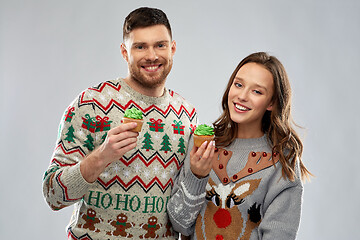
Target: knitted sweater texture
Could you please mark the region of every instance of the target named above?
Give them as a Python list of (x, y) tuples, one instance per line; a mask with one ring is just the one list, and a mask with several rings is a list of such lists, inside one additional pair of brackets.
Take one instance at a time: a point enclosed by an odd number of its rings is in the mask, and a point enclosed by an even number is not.
[(184, 166), (181, 170), (174, 186), (171, 199), (169, 200), (168, 207), (169, 216), (175, 230), (187, 235), (191, 235), (191, 239), (212, 239), (250, 240), (265, 239), (290, 240), (296, 238), (300, 220), (303, 186), (300, 177), (299, 165), (296, 169), (296, 178), (294, 182), (282, 178), (282, 168), (277, 155), (273, 153), (265, 135), (263, 137), (254, 139), (236, 139), (228, 148), (217, 149), (213, 161), (213, 167), (208, 177), (200, 179), (193, 175), (190, 169), (189, 156), (186, 157)]
[[(170, 196), (175, 177), (183, 164), (193, 126), (196, 126), (197, 116), (194, 107), (176, 93), (167, 89), (162, 97), (150, 97), (142, 95), (132, 89), (121, 79), (104, 82), (95, 87), (89, 88), (81, 93), (66, 110), (60, 123), (58, 139), (50, 165), (45, 173), (43, 183), (43, 193), (46, 201), (53, 210), (58, 210), (74, 204), (74, 211), (67, 229), (68, 239), (177, 239), (177, 233), (173, 231), (167, 213), (166, 206)], [(142, 111), (144, 118), (144, 123), (137, 141), (137, 147), (124, 155), (123, 157), (107, 166), (105, 170), (94, 183), (89, 183), (81, 176), (79, 164), (84, 157), (103, 143), (108, 130), (120, 125), (125, 110), (134, 107)]]

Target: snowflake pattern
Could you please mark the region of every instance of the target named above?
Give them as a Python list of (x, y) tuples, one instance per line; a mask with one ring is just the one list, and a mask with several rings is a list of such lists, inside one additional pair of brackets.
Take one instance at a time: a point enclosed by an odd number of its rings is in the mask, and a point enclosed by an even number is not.
[(109, 177), (110, 173), (106, 171), (105, 171), (100, 175), (104, 178), (105, 178)]
[(115, 170), (116, 176), (120, 170), (120, 165), (119, 167), (118, 163), (115, 163), (114, 167), (113, 168), (114, 172)]
[(144, 176), (148, 179), (150, 178), (151, 174), (149, 170), (147, 168), (144, 172)]
[(161, 175), (161, 176), (163, 179), (167, 179), (168, 177), (168, 175), (166, 171), (163, 171)]
[(159, 171), (159, 167), (158, 166), (154, 166), (153, 171), (156, 175)]
[(126, 178), (130, 178), (131, 172), (129, 169), (126, 169), (126, 171), (125, 169), (123, 173)]
[(138, 173), (140, 172), (141, 168), (142, 167), (138, 164), (140, 163), (136, 163), (134, 167), (135, 172)]
[(197, 212), (189, 212), (190, 216), (189, 215), (189, 219), (186, 220), (185, 218), (185, 223), (188, 224), (192, 222), (193, 222), (193, 220), (197, 218)]
[(175, 172), (175, 169), (172, 165), (170, 168), (170, 172), (173, 176)]

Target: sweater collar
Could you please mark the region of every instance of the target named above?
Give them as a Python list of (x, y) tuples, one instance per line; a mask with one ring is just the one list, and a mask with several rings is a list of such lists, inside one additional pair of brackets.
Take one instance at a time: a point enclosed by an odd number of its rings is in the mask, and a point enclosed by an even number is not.
[(229, 147), (234, 146), (235, 146), (239, 147), (243, 149), (252, 149), (265, 147), (270, 145), (266, 135), (265, 133), (262, 137), (258, 138), (249, 138), (245, 139), (241, 138), (236, 138)]
[(123, 78), (119, 78), (118, 80), (123, 89), (134, 99), (140, 99), (146, 103), (152, 105), (150, 104), (158, 105), (168, 101), (170, 95), (168, 90), (165, 86), (164, 90), (164, 94), (162, 96), (158, 97), (153, 97), (144, 95), (136, 91), (132, 88), (125, 82)]

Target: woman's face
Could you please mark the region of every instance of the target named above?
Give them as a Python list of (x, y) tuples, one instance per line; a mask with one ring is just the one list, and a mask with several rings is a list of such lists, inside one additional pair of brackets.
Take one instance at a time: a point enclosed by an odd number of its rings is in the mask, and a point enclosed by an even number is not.
[(272, 99), (274, 91), (274, 86), (272, 74), (267, 69), (261, 65), (256, 63), (247, 63), (240, 68), (235, 77), (229, 91), (228, 98), (228, 104), (231, 120), (238, 124), (239, 128), (238, 136), (242, 132), (253, 133), (256, 135), (262, 134), (261, 127), (261, 123), (264, 113), (272, 110)]

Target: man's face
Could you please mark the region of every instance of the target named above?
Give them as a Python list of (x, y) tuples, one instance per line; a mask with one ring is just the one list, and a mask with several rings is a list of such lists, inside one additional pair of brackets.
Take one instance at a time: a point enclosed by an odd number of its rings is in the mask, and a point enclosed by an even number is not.
[(155, 25), (148, 27), (134, 29), (125, 40), (125, 43), (121, 45), (121, 51), (124, 58), (127, 61), (131, 80), (141, 88), (152, 89), (161, 86), (165, 83), (166, 78), (172, 68), (173, 58), (176, 48), (176, 44), (174, 40), (173, 42), (167, 29), (164, 25)]

